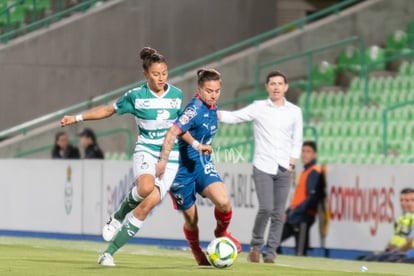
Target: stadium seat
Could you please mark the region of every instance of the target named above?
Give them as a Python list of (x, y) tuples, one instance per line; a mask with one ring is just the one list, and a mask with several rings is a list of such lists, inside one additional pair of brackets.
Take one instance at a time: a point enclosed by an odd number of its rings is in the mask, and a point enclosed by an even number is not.
[(361, 67), (360, 53), (359, 49), (351, 45), (350, 45), (341, 51), (338, 57), (337, 62), (337, 71), (339, 72), (343, 71), (347, 71), (355, 73), (360, 71)]
[(399, 76), (404, 77), (409, 76), (410, 67), (410, 63), (407, 61), (403, 61), (400, 65), (398, 71)]
[(313, 70), (312, 71), (312, 85), (314, 89), (318, 88), (322, 86), (334, 86), (335, 84), (335, 70), (333, 66), (333, 65), (326, 61), (323, 61), (319, 64), (314, 66)]
[(400, 53), (403, 54), (410, 53), (411, 51), (409, 44), (408, 35), (405, 31), (401, 30), (397, 30), (388, 35), (386, 42), (386, 46), (387, 54), (392, 55)]
[(360, 93), (361, 90), (363, 86), (362, 85), (363, 82), (362, 81), (359, 77), (353, 77), (351, 81), (349, 86), (349, 90), (348, 93)]
[(385, 68), (385, 61), (384, 63), (385, 57), (385, 50), (376, 45), (375, 45), (368, 48), (365, 53), (366, 62), (369, 67), (369, 71), (376, 70), (384, 70)]

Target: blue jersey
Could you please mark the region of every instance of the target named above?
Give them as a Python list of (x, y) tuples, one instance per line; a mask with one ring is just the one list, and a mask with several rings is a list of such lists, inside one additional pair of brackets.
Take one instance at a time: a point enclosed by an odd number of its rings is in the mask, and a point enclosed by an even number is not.
[[(179, 116), (174, 123), (183, 133), (187, 131), (197, 140), (202, 144), (206, 144), (211, 145), (213, 137), (214, 137), (218, 129), (217, 107), (215, 106), (210, 108), (196, 95), (190, 102)], [(180, 138), (179, 143), (180, 160), (184, 165), (189, 162), (193, 163), (194, 161), (201, 162), (199, 152), (186, 142)], [(210, 161), (211, 156), (204, 156), (205, 161)]]
[[(196, 193), (202, 194), (203, 190), (210, 184), (223, 181), (217, 172), (211, 159), (211, 155), (205, 156), (194, 149), (191, 145), (180, 139), (179, 142), (179, 168), (170, 190), (175, 202), (175, 207), (182, 210), (186, 210), (196, 203)], [(183, 133), (188, 131), (198, 141), (203, 144), (211, 144), (213, 138), (217, 132), (218, 126), (217, 110), (216, 106), (209, 108), (198, 96), (194, 97), (174, 123)]]

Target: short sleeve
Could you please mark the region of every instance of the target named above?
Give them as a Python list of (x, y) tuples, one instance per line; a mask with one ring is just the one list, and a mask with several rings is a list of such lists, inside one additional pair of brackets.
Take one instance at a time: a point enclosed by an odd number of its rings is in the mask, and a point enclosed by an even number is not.
[(184, 110), (178, 117), (175, 122), (175, 125), (179, 127), (183, 133), (189, 130), (194, 127), (197, 121), (197, 109), (195, 105), (188, 105)]
[(135, 103), (135, 97), (134, 99), (132, 91), (133, 90), (129, 91), (123, 96), (118, 99), (114, 104), (117, 114), (133, 113), (135, 110), (135, 106), (134, 101)]

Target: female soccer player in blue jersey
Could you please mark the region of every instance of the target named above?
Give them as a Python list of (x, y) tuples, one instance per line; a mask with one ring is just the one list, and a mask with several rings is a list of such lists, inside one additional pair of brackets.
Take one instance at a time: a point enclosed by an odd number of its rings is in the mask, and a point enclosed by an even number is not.
[[(167, 83), (168, 72), (165, 58), (154, 49), (146, 47), (139, 52), (143, 65), (144, 74), (147, 80), (146, 84), (129, 91), (112, 105), (103, 106), (76, 116), (64, 116), (61, 122), (61, 127), (87, 120), (96, 120), (106, 118), (116, 113), (121, 114), (130, 113), (135, 116), (139, 132), (134, 155), (134, 172), (136, 180), (136, 185), (126, 197), (118, 209), (111, 217), (108, 223), (103, 229), (103, 235), (104, 239), (111, 242), (106, 250), (98, 259), (100, 265), (115, 266), (112, 255), (137, 233), (149, 212), (165, 197), (175, 176), (178, 166), (178, 145), (173, 145), (165, 175), (162, 180), (155, 176), (155, 167), (160, 157), (161, 147), (166, 133), (182, 109), (182, 102), (183, 96), (181, 90)], [(132, 214), (125, 219), (126, 215), (133, 210)]]
[(241, 253), (241, 244), (227, 231), (232, 215), (232, 210), (230, 198), (222, 179), (216, 170), (211, 158), (211, 142), (218, 129), (218, 123), (216, 103), (220, 96), (221, 82), (221, 77), (219, 72), (213, 69), (202, 69), (197, 72), (198, 80), (198, 94), (192, 99), (167, 133), (163, 144), (160, 161), (157, 166), (156, 174), (161, 178), (170, 161), (170, 154), (174, 148), (174, 142), (179, 135), (189, 132), (192, 137), (185, 141), (179, 138), (179, 169), (171, 187), (171, 193), (174, 199), (176, 208), (183, 211), (185, 221), (183, 231), (198, 265), (210, 265), (200, 246), (199, 240), (198, 219), (197, 208), (195, 204), (197, 193), (210, 199), (215, 206), (214, 213), (217, 223), (214, 233), (216, 237), (226, 236), (232, 240)]

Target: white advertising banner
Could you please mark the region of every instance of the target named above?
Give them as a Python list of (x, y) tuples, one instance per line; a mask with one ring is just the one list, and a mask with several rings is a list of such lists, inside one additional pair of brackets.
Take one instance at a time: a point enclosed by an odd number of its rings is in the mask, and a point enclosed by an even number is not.
[[(131, 161), (35, 160), (0, 160), (0, 230), (100, 235), (101, 229), (111, 213), (116, 209), (133, 186), (134, 179)], [(399, 165), (395, 166), (375, 165), (369, 166), (340, 165), (328, 166), (327, 177), (331, 216), (329, 233), (326, 239), (326, 247), (338, 249), (382, 250), (393, 233), (393, 221), (401, 212), (399, 204), (399, 192), (402, 188), (411, 186), (411, 177), (412, 165)], [(244, 243), (249, 243), (252, 229), (258, 206), (252, 174), (252, 164), (216, 164), (217, 169), (220, 173), (228, 189), (233, 207), (233, 218), (229, 230)], [(160, 239), (177, 239), (181, 241), (184, 237), (182, 232), (183, 220), (182, 215), (172, 208), (172, 201), (168, 196), (150, 215), (137, 236), (142, 237)], [(209, 201), (200, 197), (198, 202), (200, 238), (203, 242), (213, 239), (215, 225), (214, 208)], [(319, 237), (316, 222), (311, 231), (311, 246), (319, 247)], [(291, 240), (283, 245), (293, 245)]]

